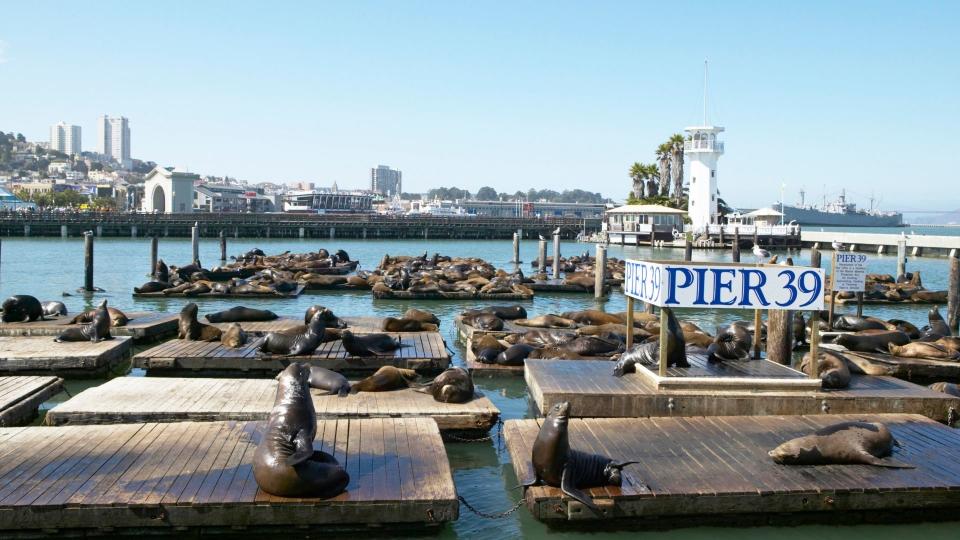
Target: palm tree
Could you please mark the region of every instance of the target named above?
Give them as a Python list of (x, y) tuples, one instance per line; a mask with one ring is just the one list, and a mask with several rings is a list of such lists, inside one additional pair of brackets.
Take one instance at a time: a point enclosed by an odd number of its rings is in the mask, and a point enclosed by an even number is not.
[(646, 178), (647, 171), (643, 163), (637, 162), (636, 161), (630, 168), (628, 174), (632, 181), (632, 186), (634, 198), (641, 199), (645, 197), (644, 188), (644, 181)]
[(670, 163), (672, 150), (670, 143), (666, 142), (658, 146), (656, 153), (658, 161), (658, 173), (660, 182), (659, 191), (660, 195), (666, 197), (670, 195), (671, 167)]
[(684, 145), (685, 139), (682, 134), (673, 134), (667, 142), (670, 146), (671, 164), (671, 175), (673, 196), (679, 204), (682, 196), (683, 184), (684, 151)]
[(655, 197), (658, 193), (658, 184), (660, 183), (659, 172), (656, 164), (644, 164), (643, 166), (647, 183), (647, 191), (648, 197)]

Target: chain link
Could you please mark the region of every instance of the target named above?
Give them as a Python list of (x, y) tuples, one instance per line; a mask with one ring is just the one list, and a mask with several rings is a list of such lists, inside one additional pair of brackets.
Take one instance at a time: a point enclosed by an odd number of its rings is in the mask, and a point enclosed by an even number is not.
[(462, 495), (458, 495), (458, 499), (468, 510), (480, 517), (486, 519), (501, 519), (510, 515), (517, 511), (525, 502), (525, 498), (521, 498), (513, 507), (503, 512), (497, 513), (488, 513), (475, 509), (470, 503), (466, 501)]
[(444, 436), (454, 441), (461, 442), (478, 442), (493, 441), (495, 437), (497, 439), (496, 450), (498, 454), (502, 452), (503, 444), (503, 439), (502, 435), (503, 429), (503, 419), (498, 419), (496, 426), (496, 432), (486, 435), (474, 438), (466, 437), (460, 437), (449, 432), (445, 433)]

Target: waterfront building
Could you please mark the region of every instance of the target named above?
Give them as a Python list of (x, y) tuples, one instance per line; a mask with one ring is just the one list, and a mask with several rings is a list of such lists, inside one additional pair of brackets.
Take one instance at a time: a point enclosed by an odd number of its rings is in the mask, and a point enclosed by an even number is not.
[(484, 201), (466, 200), (458, 202), (468, 214), (474, 214), (478, 216), (499, 217), (567, 218), (592, 219), (601, 219), (609, 206), (602, 203), (576, 203), (505, 201)]
[(308, 191), (295, 191), (286, 193), (283, 198), (284, 211), (300, 213), (372, 213), (374, 194), (366, 191), (349, 191), (329, 189), (320, 189)]
[(63, 153), (68, 155), (81, 154), (81, 127), (76, 125), (71, 125), (62, 121), (50, 127), (50, 135), (49, 148)]
[(684, 231), (684, 218), (688, 213), (682, 210), (660, 205), (625, 205), (607, 211), (605, 215), (602, 230), (606, 232), (608, 241), (612, 243), (631, 244), (637, 244), (639, 240), (648, 241), (651, 232), (659, 233), (659, 238), (668, 232), (673, 238)]
[(275, 211), (273, 198), (264, 194), (261, 189), (252, 189), (245, 186), (227, 184), (207, 183), (195, 186), (193, 194), (194, 198), (193, 207), (195, 211), (218, 213), (252, 213), (271, 212)]
[(402, 171), (392, 169), (388, 166), (382, 165), (378, 165), (378, 167), (371, 169), (371, 185), (370, 190), (386, 196), (398, 195), (402, 193)]
[(130, 132), (128, 119), (124, 117), (113, 118), (103, 115), (98, 120), (97, 152), (118, 162), (124, 168), (129, 168), (132, 164), (130, 146)]
[(723, 127), (709, 125), (686, 127), (687, 139), (684, 144), (685, 174), (685, 182), (689, 188), (689, 196), (688, 213), (693, 231), (697, 232), (706, 230), (709, 225), (719, 223), (717, 176), (717, 161), (724, 152), (724, 143), (716, 139), (717, 135), (724, 131)]
[(144, 194), (142, 200), (142, 208), (144, 212), (153, 213), (193, 213), (194, 183), (200, 179), (199, 175), (176, 170), (172, 167), (165, 168), (157, 166), (144, 177)]

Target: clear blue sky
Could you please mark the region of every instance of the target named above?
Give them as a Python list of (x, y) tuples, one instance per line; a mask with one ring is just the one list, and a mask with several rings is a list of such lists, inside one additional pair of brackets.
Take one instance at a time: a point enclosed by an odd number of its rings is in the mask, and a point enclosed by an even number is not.
[(124, 115), (131, 121), (133, 156), (206, 174), (229, 175), (252, 180), (338, 182), (341, 187), (365, 187), (371, 165), (386, 164), (402, 169), (407, 192), (454, 184), (474, 191), (483, 184), (511, 192), (528, 187), (600, 191), (619, 200), (628, 190), (627, 167), (634, 161), (652, 161), (655, 146), (669, 135), (701, 120), (702, 61), (710, 59), (710, 121), (726, 126), (726, 154), (718, 165), (721, 196), (738, 207), (768, 204), (779, 199), (780, 183), (786, 183), (788, 202), (805, 186), (810, 198), (845, 187), (862, 205), (873, 191), (887, 208), (960, 208), (957, 192), (960, 69), (959, 2), (712, 2), (343, 2), (338, 4), (205, 2), (10, 2), (3, 5), (0, 23), (0, 131), (20, 131), (32, 140), (47, 140), (49, 124), (62, 120), (83, 126), (84, 149), (94, 149), (94, 120), (99, 114)]

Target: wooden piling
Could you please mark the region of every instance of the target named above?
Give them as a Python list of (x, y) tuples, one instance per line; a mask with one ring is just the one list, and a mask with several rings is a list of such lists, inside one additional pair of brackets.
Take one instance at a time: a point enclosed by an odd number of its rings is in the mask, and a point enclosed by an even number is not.
[[(651, 247), (654, 247), (656, 241), (655, 230), (651, 229), (649, 242)], [(639, 244), (639, 240), (637, 243)], [(653, 227), (653, 225), (650, 226)]]
[(768, 309), (767, 324), (766, 359), (785, 365), (791, 365), (793, 344), (795, 340), (793, 334), (793, 324), (794, 312), (787, 310)]
[(809, 315), (811, 334), (809, 344), (810, 355), (812, 361), (811, 364), (812, 373), (810, 375), (814, 378), (819, 378), (819, 367), (817, 359), (818, 359), (820, 337), (819, 333), (820, 311), (814, 311)]
[(857, 317), (863, 317), (864, 292), (856, 292), (857, 307), (856, 312)]
[(625, 342), (626, 352), (630, 350), (633, 344), (633, 330), (632, 332), (634, 321), (634, 299), (627, 295), (626, 302), (626, 344)]
[(560, 236), (558, 232), (553, 235), (553, 279), (560, 279)]
[(227, 242), (225, 233), (222, 229), (219, 233), (220, 257), (220, 261), (227, 261)]
[(819, 247), (819, 243), (815, 243), (811, 248), (810, 255), (810, 266), (814, 268), (820, 268), (822, 256)]
[(199, 227), (196, 221), (191, 230), (192, 258), (193, 264), (199, 264)]
[(520, 257), (520, 246), (519, 237), (518, 233), (513, 233), (513, 258), (511, 262), (515, 264), (519, 264), (521, 262)]
[(896, 277), (898, 281), (906, 275), (906, 260), (907, 248), (905, 239), (901, 239), (897, 241), (897, 270)]
[(960, 328), (960, 298), (960, 258), (953, 256), (949, 258), (950, 271), (949, 269), (948, 296), (948, 325), (955, 336)]
[(159, 240), (158, 236), (154, 235), (151, 239), (151, 263), (149, 275), (155, 279), (156, 277), (156, 271), (158, 259), (158, 248)]
[(689, 237), (685, 237), (684, 256), (684, 261), (688, 262), (692, 261), (692, 243)]
[(741, 260), (740, 247), (740, 240), (739, 229), (735, 227), (734, 232), (734, 236), (731, 248), (732, 250), (732, 261), (738, 264)]
[(84, 290), (87, 292), (94, 292), (94, 281), (93, 277), (94, 273), (94, 238), (93, 233), (88, 231), (84, 233), (84, 242), (85, 254), (84, 265), (85, 269), (84, 280)]
[[(604, 298), (605, 270), (606, 270), (607, 248), (601, 244), (596, 245), (596, 253), (594, 269), (595, 277), (595, 298), (600, 299)], [(628, 326), (628, 335), (631, 333)]]
[(754, 313), (754, 324), (753, 355), (754, 359), (760, 359), (761, 342), (763, 334), (762, 329), (762, 315), (760, 309), (756, 309)]
[(546, 269), (547, 247), (547, 240), (542, 238), (539, 240), (538, 253), (538, 272), (544, 273)]

